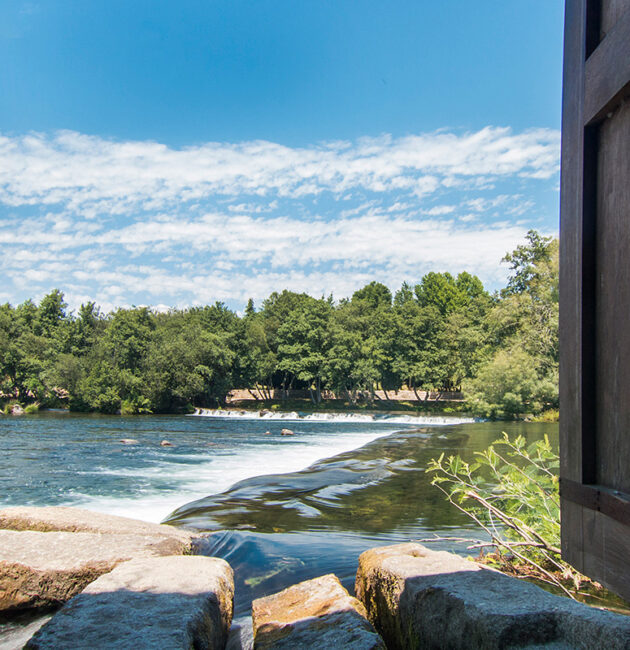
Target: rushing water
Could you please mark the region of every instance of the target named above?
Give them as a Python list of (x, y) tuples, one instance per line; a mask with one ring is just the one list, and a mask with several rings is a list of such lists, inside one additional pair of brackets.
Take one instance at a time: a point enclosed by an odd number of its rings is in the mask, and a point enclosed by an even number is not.
[[(200, 542), (198, 552), (226, 558), (235, 570), (236, 586), (235, 616), (247, 616), (253, 598), (276, 591), (298, 581), (333, 571), (352, 590), (358, 555), (369, 547), (437, 536), (480, 536), (469, 519), (447, 504), (425, 471), (429, 461), (443, 453), (470, 457), (499, 437), (502, 431), (520, 433), (533, 441), (546, 433), (557, 442), (557, 424), (475, 422), (469, 418), (349, 415), (248, 414), (205, 411), (194, 416), (116, 417), (55, 413), (0, 419), (0, 439), (4, 452), (0, 458), (0, 505), (76, 505), (100, 511), (215, 532)], [(468, 553), (464, 546), (442, 540), (433, 547)], [(296, 435), (281, 436), (282, 428), (290, 428)], [(136, 439), (136, 444), (121, 444), (122, 439)], [(173, 447), (159, 445), (166, 438)]]

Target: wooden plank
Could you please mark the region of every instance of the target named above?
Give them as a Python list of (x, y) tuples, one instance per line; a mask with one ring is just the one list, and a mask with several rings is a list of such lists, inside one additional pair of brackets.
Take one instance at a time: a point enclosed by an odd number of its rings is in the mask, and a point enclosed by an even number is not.
[(597, 167), (599, 140), (599, 131), (597, 126), (591, 126), (583, 130), (583, 179), (582, 202), (582, 260), (581, 273), (582, 277), (581, 298), (581, 358), (582, 412), (581, 431), (574, 433), (574, 443), (579, 440), (582, 461), (581, 468), (581, 483), (595, 483), (597, 478), (596, 439), (599, 389), (596, 370), (598, 354), (597, 343), (597, 258), (597, 214), (598, 180)]
[(630, 527), (630, 494), (625, 493), (598, 485), (586, 485), (563, 478), (560, 484), (560, 494), (562, 498), (589, 510), (598, 511), (617, 521)]
[(630, 408), (630, 338), (626, 333), (630, 304), (630, 105), (622, 102), (630, 92), (630, 0), (566, 0), (564, 61), (560, 247), (561, 251), (560, 282), (560, 443), (561, 465), (562, 556), (568, 563), (626, 598), (630, 598)]
[(561, 547), (563, 559), (576, 568), (581, 571), (584, 563), (583, 550), (582, 516), (583, 512), (583, 508), (577, 504), (567, 499), (561, 498), (562, 517), (561, 522)]
[(630, 581), (628, 577), (628, 564), (630, 556), (630, 536), (628, 532), (628, 527), (598, 512), (597, 517), (603, 530), (604, 546), (604, 560), (606, 568), (604, 579), (606, 586), (626, 599), (630, 601)]
[[(581, 109), (583, 101), (583, 63), (585, 55), (585, 28), (586, 0), (567, 0), (565, 14), (565, 28), (561, 171), (560, 275), (560, 372), (559, 383), (561, 410), (560, 425), (560, 438), (561, 476), (576, 481), (582, 481), (582, 462), (581, 445), (576, 443), (574, 436), (579, 436), (582, 429), (582, 311), (582, 208), (583, 178), (583, 122)], [(563, 527), (570, 525), (563, 509)], [(567, 530), (567, 538), (574, 537), (571, 532)]]
[(625, 98), (630, 95), (630, 58), (628, 54), (628, 44), (630, 40), (630, 6), (618, 16), (615, 23), (605, 37), (586, 61), (585, 70), (584, 121), (585, 125), (599, 121)]
[(579, 568), (584, 574), (600, 582), (606, 582), (605, 542), (602, 515), (597, 511), (582, 509), (582, 547), (583, 551), (582, 560), (582, 564)]
[(608, 517), (600, 512), (587, 510), (582, 513), (583, 531), (583, 558), (582, 571), (605, 586), (626, 599), (630, 599), (630, 582), (627, 577), (628, 567), (628, 557), (630, 557), (630, 537), (627, 526)]
[(630, 7), (630, 0), (599, 0), (600, 4), (599, 10), (600, 12), (600, 35), (599, 40), (603, 40), (606, 35), (614, 26), (620, 18), (623, 13)]
[(597, 350), (596, 379), (598, 402), (596, 418), (596, 475), (593, 482), (624, 492), (630, 492), (630, 409), (627, 402), (630, 395), (630, 338), (628, 334), (628, 320), (630, 310), (630, 103), (617, 108), (611, 118), (605, 120), (599, 127), (599, 144), (597, 174), (597, 290), (596, 339)]

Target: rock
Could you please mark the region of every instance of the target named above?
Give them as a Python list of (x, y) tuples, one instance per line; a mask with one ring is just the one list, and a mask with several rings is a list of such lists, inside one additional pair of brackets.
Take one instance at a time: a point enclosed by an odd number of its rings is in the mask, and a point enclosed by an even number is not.
[(191, 533), (166, 526), (65, 507), (39, 508), (15, 507), (0, 510), (0, 613), (24, 609), (56, 606), (66, 601), (81, 590), (88, 584), (120, 563), (131, 559), (191, 553), (193, 538)]
[(271, 435), (271, 431), (268, 430), (264, 432), (264, 435)]
[(120, 443), (127, 445), (135, 445), (140, 443), (137, 439), (126, 438), (124, 438), (119, 440)]
[(25, 414), (25, 412), (23, 408), (20, 404), (15, 404), (10, 407), (9, 412), (11, 415), (16, 416), (20, 416)]
[(110, 573), (99, 578), (69, 602), (27, 642), (26, 648), (36, 649), (81, 648), (112, 648), (224, 649), (233, 613), (233, 573), (226, 561), (220, 559), (198, 556), (176, 556), (134, 560), (121, 564)]
[(263, 417), (268, 414), (270, 414), (270, 411), (266, 409), (261, 409), (259, 412), (259, 417)]
[(160, 444), (161, 446), (166, 447), (174, 447), (173, 443), (167, 440), (162, 440)]
[(281, 431), (281, 435), (285, 436), (286, 435), (294, 435), (294, 431), (291, 430), (287, 428), (283, 428)]
[(0, 530), (0, 612), (32, 608), (56, 606), (66, 601), (99, 576), (110, 571), (118, 564), (136, 557), (168, 555), (180, 552), (182, 546), (179, 542), (164, 536), (120, 535), (106, 535), (91, 533), (49, 532)]
[(386, 648), (382, 640), (367, 619), (365, 609), (359, 601), (348, 594), (335, 575), (331, 574), (300, 583), (273, 595), (255, 600), (252, 605), (254, 636), (254, 648), (261, 650), (269, 648), (338, 648), (362, 650)]
[(194, 536), (191, 532), (168, 525), (156, 524), (124, 517), (95, 512), (80, 508), (60, 506), (47, 507), (15, 506), (0, 509), (0, 529), (7, 529), (17, 531), (62, 532), (84, 532), (118, 534), (131, 534), (157, 536), (166, 536), (178, 541), (183, 545), (181, 553), (190, 553), (191, 543)]
[(549, 593), (532, 584), (511, 577), (449, 553), (432, 551), (419, 544), (409, 543), (368, 550), (360, 556), (356, 584), (356, 593), (366, 606), (369, 617), (390, 648), (414, 648), (435, 647), (488, 649), (514, 647), (594, 648), (598, 647), (610, 649), (630, 648), (630, 618), (597, 609)]

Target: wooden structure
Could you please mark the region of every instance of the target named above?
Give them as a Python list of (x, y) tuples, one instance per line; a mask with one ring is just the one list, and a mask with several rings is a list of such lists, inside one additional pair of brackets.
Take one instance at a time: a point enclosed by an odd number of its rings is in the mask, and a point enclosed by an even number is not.
[(562, 144), (560, 305), (560, 392), (561, 414), (560, 428), (562, 537), (562, 556), (579, 570), (630, 600), (630, 0), (566, 0)]

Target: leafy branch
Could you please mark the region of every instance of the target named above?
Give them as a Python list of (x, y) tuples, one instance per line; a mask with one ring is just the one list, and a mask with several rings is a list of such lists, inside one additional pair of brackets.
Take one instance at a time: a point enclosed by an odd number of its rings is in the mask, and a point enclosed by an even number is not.
[[(569, 597), (574, 598), (585, 578), (561, 559), (560, 542), (560, 514), (557, 471), (559, 466), (558, 455), (552, 449), (547, 437), (528, 445), (523, 435), (512, 440), (503, 432), (503, 438), (496, 441), (484, 451), (475, 453), (475, 460), (469, 463), (456, 456), (447, 457), (443, 454), (429, 463), (428, 471), (434, 473), (432, 484), (442, 491), (451, 504), (474, 521), (489, 537), (491, 541), (465, 540), (474, 542), (469, 548), (495, 547), (499, 561), (531, 568), (537, 577), (558, 587)], [(564, 585), (568, 581), (575, 588), (571, 589)]]

